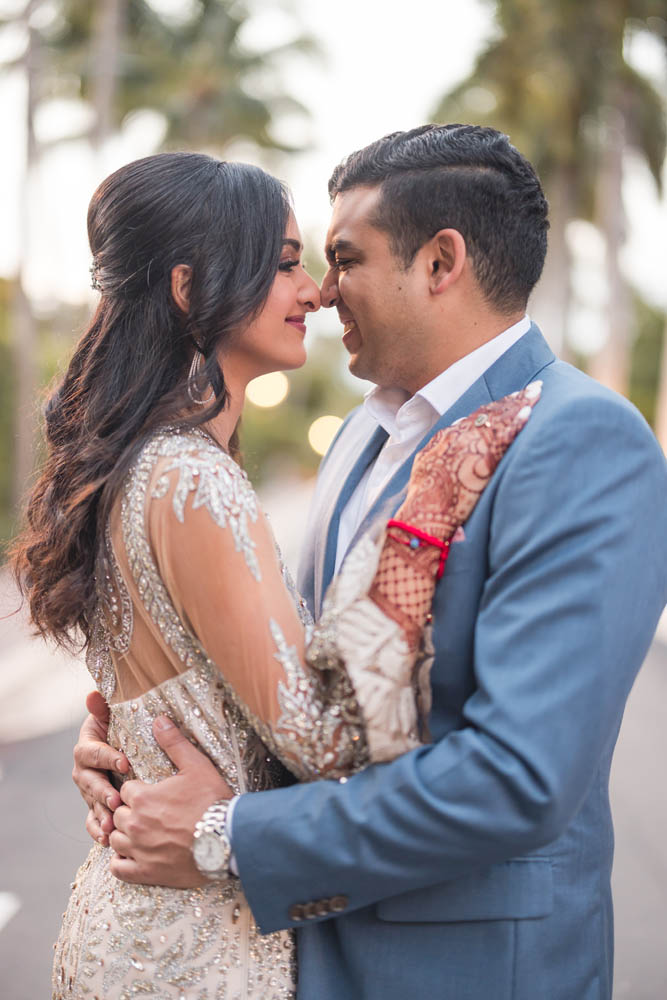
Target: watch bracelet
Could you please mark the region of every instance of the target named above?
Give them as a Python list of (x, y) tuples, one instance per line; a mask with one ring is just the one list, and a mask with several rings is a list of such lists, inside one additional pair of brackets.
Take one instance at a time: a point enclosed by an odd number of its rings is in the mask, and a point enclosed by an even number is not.
[(227, 839), (226, 820), (227, 814), (231, 800), (227, 798), (216, 801), (210, 806), (206, 810), (199, 821), (195, 825), (194, 837), (197, 838), (202, 832), (210, 832)]
[[(226, 828), (226, 818), (231, 799), (223, 799), (216, 802), (207, 808), (202, 817), (195, 825), (193, 837), (193, 859), (198, 870), (212, 881), (224, 881), (233, 876), (228, 867), (228, 861), (231, 854), (231, 846)], [(216, 872), (202, 869), (197, 860), (195, 846), (202, 834), (212, 834), (222, 842), (227, 861), (224, 868)]]

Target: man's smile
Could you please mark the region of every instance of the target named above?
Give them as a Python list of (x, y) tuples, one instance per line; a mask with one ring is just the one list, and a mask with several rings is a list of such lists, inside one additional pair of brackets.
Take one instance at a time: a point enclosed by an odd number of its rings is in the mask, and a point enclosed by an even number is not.
[(361, 346), (361, 339), (356, 321), (352, 320), (347, 320), (344, 324), (344, 330), (342, 340), (343, 344), (350, 354), (358, 351)]

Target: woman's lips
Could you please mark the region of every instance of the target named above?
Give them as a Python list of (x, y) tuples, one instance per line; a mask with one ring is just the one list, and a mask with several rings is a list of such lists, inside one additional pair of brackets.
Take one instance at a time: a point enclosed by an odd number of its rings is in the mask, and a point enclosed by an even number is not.
[(286, 323), (290, 324), (299, 330), (303, 334), (307, 333), (306, 332), (305, 316), (295, 316), (286, 318)]

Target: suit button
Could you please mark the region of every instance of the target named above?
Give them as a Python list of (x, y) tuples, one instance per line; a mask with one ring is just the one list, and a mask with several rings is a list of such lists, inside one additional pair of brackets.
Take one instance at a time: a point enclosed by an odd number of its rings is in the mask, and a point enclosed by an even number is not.
[(322, 917), (327, 916), (331, 912), (330, 907), (330, 901), (327, 899), (323, 899), (315, 902), (315, 913), (317, 917)]
[(331, 913), (339, 913), (344, 911), (348, 905), (348, 897), (344, 895), (336, 895), (329, 900), (329, 908)]
[(317, 910), (318, 902), (309, 902), (303, 906), (305, 920), (306, 919), (309, 920), (315, 919), (318, 915)]
[(304, 908), (303, 904), (294, 904), (289, 908), (288, 913), (289, 919), (295, 922), (303, 921), (304, 917)]

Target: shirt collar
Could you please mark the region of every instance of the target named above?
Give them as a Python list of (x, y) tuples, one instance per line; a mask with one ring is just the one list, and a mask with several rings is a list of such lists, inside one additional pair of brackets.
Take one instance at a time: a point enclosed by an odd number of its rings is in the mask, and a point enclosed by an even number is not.
[(420, 412), (426, 419), (428, 410), (434, 421), (445, 413), (490, 366), (530, 329), (531, 323), (529, 316), (525, 315), (521, 320), (465, 356), (438, 375), (411, 397), (404, 390), (374, 386), (364, 396), (364, 406), (371, 417), (377, 421), (390, 435), (395, 435), (398, 427), (408, 415), (416, 416)]

